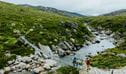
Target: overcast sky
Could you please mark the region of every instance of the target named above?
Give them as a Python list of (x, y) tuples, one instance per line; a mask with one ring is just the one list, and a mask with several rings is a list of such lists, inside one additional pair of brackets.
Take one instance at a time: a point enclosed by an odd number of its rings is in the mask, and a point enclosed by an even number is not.
[(63, 10), (65, 10), (79, 13), (86, 15), (84, 14), (89, 15), (97, 15), (106, 13), (117, 10), (122, 9), (126, 9), (126, 0), (0, 0), (3, 1), (19, 4), (28, 4), (37, 6), (38, 5), (52, 7)]

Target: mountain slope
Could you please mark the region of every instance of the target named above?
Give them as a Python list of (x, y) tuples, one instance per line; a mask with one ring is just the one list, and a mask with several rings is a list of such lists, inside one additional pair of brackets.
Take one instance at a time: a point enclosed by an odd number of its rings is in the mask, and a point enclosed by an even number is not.
[(126, 9), (123, 9), (109, 13), (105, 14), (102, 15), (105, 16), (121, 16), (119, 15), (124, 16), (126, 16)]
[(0, 58), (0, 68), (2, 68), (7, 65), (7, 61), (12, 59), (16, 57), (14, 56), (11, 57), (9, 56), (4, 55), (8, 52), (11, 54), (16, 55), (26, 56), (34, 53), (34, 50), (30, 47), (28, 45), (24, 45), (19, 39), (21, 36), (25, 36), (30, 42), (36, 45), (38, 45), (38, 43), (42, 43), (41, 44), (50, 46), (59, 44), (60, 42), (65, 41), (70, 42), (77, 45), (81, 45), (87, 40), (83, 38), (85, 37), (83, 36), (90, 36), (91, 34), (85, 26), (84, 24), (79, 21), (78, 20), (77, 18), (73, 18), (62, 16), (57, 14), (44, 11), (43, 11), (29, 7), (20, 6), (8, 3), (2, 2), (0, 0)]
[(84, 16), (84, 15), (73, 12), (63, 11), (65, 10), (59, 10), (55, 8), (48, 7), (40, 6), (33, 6), (25, 4), (20, 6), (23, 6), (35, 8), (40, 10), (49, 12), (56, 13), (60, 15), (71, 17), (80, 17)]

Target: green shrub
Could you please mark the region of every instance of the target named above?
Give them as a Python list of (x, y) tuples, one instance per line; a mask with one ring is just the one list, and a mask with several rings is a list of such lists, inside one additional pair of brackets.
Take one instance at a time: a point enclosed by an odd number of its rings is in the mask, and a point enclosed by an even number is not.
[(57, 73), (60, 74), (79, 74), (79, 70), (77, 68), (70, 66), (64, 66), (66, 67), (62, 67), (57, 70)]

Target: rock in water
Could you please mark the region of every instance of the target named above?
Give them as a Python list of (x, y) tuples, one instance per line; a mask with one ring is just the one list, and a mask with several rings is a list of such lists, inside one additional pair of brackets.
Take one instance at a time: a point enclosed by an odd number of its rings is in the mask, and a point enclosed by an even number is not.
[(98, 40), (94, 41), (97, 43), (100, 43), (100, 41)]
[(53, 58), (53, 53), (49, 46), (41, 45), (39, 42), (39, 46), (41, 50), (44, 57), (45, 58)]
[(45, 63), (43, 67), (48, 70), (52, 69), (51, 68), (51, 67), (55, 67), (57, 64), (57, 62), (53, 60), (49, 59), (48, 59), (44, 61), (46, 62)]

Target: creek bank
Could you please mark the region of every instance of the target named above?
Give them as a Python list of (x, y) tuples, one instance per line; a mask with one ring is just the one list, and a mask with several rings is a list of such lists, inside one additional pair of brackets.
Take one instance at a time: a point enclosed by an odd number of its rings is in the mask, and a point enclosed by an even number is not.
[[(99, 51), (98, 55), (92, 56), (92, 60), (91, 58), (92, 62), (92, 66), (95, 67), (106, 69), (107, 67), (107, 69), (111, 69), (120, 68), (126, 66), (125, 59), (126, 61), (126, 57), (125, 48), (124, 50), (120, 48), (120, 44), (122, 43), (126, 43), (123, 41), (125, 41), (124, 36), (123, 38), (121, 34), (116, 32), (112, 32), (111, 30), (107, 30), (103, 32), (106, 34), (106, 35), (111, 37), (115, 39), (115, 40), (117, 40), (112, 43), (116, 46), (113, 48), (107, 49), (106, 51), (100, 52)], [(98, 31), (102, 33), (102, 31), (100, 30), (105, 30), (101, 28), (101, 29)]]
[(107, 50), (105, 49), (111, 48), (115, 48), (114, 42), (115, 44), (116, 40), (113, 38), (112, 34), (110, 35), (108, 35), (104, 32), (106, 31), (98, 31), (95, 29), (89, 28), (90, 30), (93, 34), (95, 38), (94, 38), (92, 42), (87, 41), (86, 45), (76, 52), (75, 51), (75, 55), (72, 55), (66, 56), (60, 59), (58, 63), (63, 66), (72, 65), (70, 66), (74, 65), (72, 63), (72, 59), (75, 57), (79, 58), (77, 59), (85, 60), (88, 55), (94, 56), (99, 54), (98, 53), (105, 51)]
[[(91, 40), (93, 40), (93, 42), (87, 41), (87, 43), (85, 45), (81, 46), (78, 47), (78, 46), (66, 41), (63, 41), (58, 44), (59, 45), (55, 45), (49, 46), (43, 45), (39, 43), (38, 44), (37, 46), (29, 42), (25, 37), (26, 36), (22, 36), (21, 39), (21, 41), (25, 44), (30, 46), (30, 47), (34, 48), (35, 52), (35, 54), (28, 57), (24, 57), (26, 58), (19, 56), (17, 56), (16, 61), (15, 59), (13, 63), (13, 61), (9, 61), (9, 63), (12, 63), (6, 68), (7, 69), (2, 71), (8, 71), (10, 70), (12, 72), (22, 72), (27, 71), (32, 72), (30, 71), (37, 73), (42, 73), (42, 72), (44, 73), (49, 71), (53, 71), (59, 67), (59, 65), (65, 64), (67, 65), (69, 64), (70, 66), (72, 62), (71, 62), (73, 57), (75, 56), (69, 54), (76, 53), (75, 55), (79, 57), (80, 58), (84, 59), (88, 53), (93, 53), (93, 54), (98, 52), (99, 51), (104, 51), (105, 49), (104, 47), (104, 50), (102, 46), (107, 47), (105, 48), (110, 48), (114, 47), (111, 43), (109, 44), (113, 46), (109, 46), (103, 44), (109, 42), (109, 40), (106, 39), (110, 36), (106, 36), (104, 33), (100, 34), (98, 34), (100, 33), (95, 31), (95, 32), (92, 33), (97, 33), (96, 38)], [(49, 60), (54, 61), (48, 66), (49, 65), (45, 65), (45, 60)], [(15, 70), (12, 70), (9, 68), (11, 65), (15, 67), (14, 68), (18, 66), (18, 68), (14, 69)], [(95, 45), (96, 48), (99, 47), (100, 44), (100, 48), (95, 50), (95, 49), (91, 47), (94, 47)], [(63, 61), (67, 62), (67, 64), (62, 62), (65, 62)], [(40, 61), (40, 59), (42, 60), (44, 61)], [(24, 65), (23, 67), (20, 65)], [(113, 41), (113, 40), (111, 41), (112, 43)], [(22, 58), (22, 61), (20, 60)], [(71, 58), (66, 58), (69, 57)], [(29, 60), (24, 60), (27, 59)], [(88, 48), (89, 46), (89, 50)], [(87, 47), (87, 51), (86, 49)], [(19, 59), (17, 58), (21, 58)], [(58, 57), (58, 61), (57, 59)], [(13, 69), (13, 67), (11, 68)], [(81, 48), (82, 47), (84, 48)], [(48, 51), (45, 51), (46, 50)], [(63, 58), (60, 58), (61, 57)], [(70, 62), (70, 65), (69, 63)], [(41, 70), (43, 71), (40, 71)]]
[(35, 45), (28, 41), (25, 37), (26, 36), (22, 36), (18, 39), (20, 39), (20, 41), (26, 45), (28, 45), (28, 46), (33, 48), (35, 50), (35, 54), (33, 54), (29, 56), (23, 56), (25, 57), (18, 55), (16, 55), (16, 59), (11, 61), (8, 61), (8, 62), (7, 66), (0, 70), (0, 74), (7, 73), (7, 72), (12, 73), (16, 73), (21, 72), (19, 73), (28, 72), (32, 72), (41, 74), (46, 73), (49, 71), (55, 71), (55, 69), (56, 69), (60, 66), (57, 63), (56, 58), (58, 58), (66, 56), (71, 54), (80, 49), (82, 47), (75, 46), (74, 44), (70, 43), (69, 43), (66, 41), (60, 42), (57, 46), (53, 45), (51, 47), (38, 43), (38, 46)]

